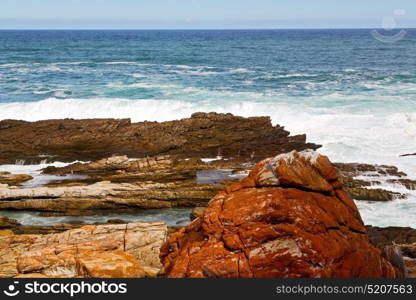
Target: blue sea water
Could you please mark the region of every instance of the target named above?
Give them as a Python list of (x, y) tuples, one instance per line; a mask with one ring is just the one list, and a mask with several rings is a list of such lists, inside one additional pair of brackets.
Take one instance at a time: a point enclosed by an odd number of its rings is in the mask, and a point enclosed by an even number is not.
[[(407, 29), (404, 38), (394, 43), (384, 43), (374, 38), (370, 30), (232, 30), (100, 31), (0, 31), (0, 119), (12, 119), (37, 120), (55, 118), (129, 117), (134, 121), (150, 120), (161, 121), (187, 117), (197, 111), (229, 112), (244, 116), (269, 115), (274, 123), (282, 125), (294, 134), (306, 133), (309, 141), (322, 144), (321, 152), (328, 155), (334, 161), (393, 164), (416, 178), (416, 159), (412, 157), (399, 157), (400, 154), (416, 152), (416, 29)], [(416, 212), (416, 195), (408, 196), (414, 202), (401, 202), (402, 210)], [(378, 219), (384, 216), (372, 212)], [(379, 31), (383, 34), (395, 33)]]

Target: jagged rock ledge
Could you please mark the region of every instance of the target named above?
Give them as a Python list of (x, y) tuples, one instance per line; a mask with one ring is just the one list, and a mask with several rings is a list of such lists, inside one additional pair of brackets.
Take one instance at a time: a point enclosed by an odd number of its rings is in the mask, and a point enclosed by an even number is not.
[(306, 135), (299, 135), (293, 136), (281, 126), (273, 126), (269, 117), (256, 117), (244, 118), (229, 114), (207, 113), (195, 113), (189, 118), (165, 122), (147, 122), (131, 123), (130, 119), (91, 119), (75, 120), (71, 119), (30, 122), (14, 120), (6, 120), (0, 121), (0, 164), (13, 163), (18, 160), (36, 163), (42, 160), (55, 161), (95, 160), (116, 155), (127, 155), (131, 157), (140, 157), (153, 156), (161, 154), (174, 154), (186, 157), (214, 157), (219, 154), (228, 157), (234, 156), (259, 157), (264, 157), (293, 150), (316, 149), (321, 146), (306, 142)]

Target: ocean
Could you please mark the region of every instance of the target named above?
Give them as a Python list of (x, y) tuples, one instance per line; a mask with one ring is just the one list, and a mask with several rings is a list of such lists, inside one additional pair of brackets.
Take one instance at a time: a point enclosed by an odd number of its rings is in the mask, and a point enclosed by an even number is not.
[[(370, 30), (215, 30), (77, 31), (0, 31), (0, 119), (21, 119), (30, 121), (63, 118), (130, 118), (134, 121), (162, 121), (189, 117), (193, 112), (202, 111), (228, 112), (243, 116), (270, 116), (274, 124), (282, 125), (293, 134), (307, 134), (308, 141), (324, 145), (318, 152), (328, 155), (334, 162), (354, 162), (395, 165), (410, 176), (416, 177), (416, 156), (400, 157), (401, 154), (416, 152), (416, 29), (406, 29), (406, 37), (394, 43), (384, 43), (374, 38)], [(385, 203), (357, 202), (366, 223), (383, 226), (394, 225), (416, 227), (416, 193), (407, 192), (409, 198)], [(398, 191), (402, 188), (384, 183), (383, 188)]]

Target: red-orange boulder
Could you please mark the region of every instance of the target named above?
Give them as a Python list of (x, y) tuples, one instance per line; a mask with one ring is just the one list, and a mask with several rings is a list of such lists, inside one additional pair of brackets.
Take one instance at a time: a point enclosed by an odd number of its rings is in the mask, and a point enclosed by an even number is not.
[(353, 201), (343, 190), (335, 169), (327, 157), (310, 150), (280, 155), (260, 162), (248, 176), (212, 199), (203, 215), (171, 236), (161, 249), (161, 258), (167, 277), (195, 277), (199, 278), (214, 277), (226, 278), (239, 277), (402, 277), (401, 273), (381, 256), (380, 252), (369, 243), (367, 234), (359, 213)]

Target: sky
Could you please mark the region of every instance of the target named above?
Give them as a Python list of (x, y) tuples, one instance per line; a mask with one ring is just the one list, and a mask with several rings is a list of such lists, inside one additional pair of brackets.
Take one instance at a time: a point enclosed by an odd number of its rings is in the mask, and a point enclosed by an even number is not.
[(273, 28), (380, 28), (386, 23), (401, 27), (416, 27), (416, 0), (410, 0), (255, 0), (105, 0), (0, 0), (0, 29), (231, 29), (242, 28), (246, 29)]

